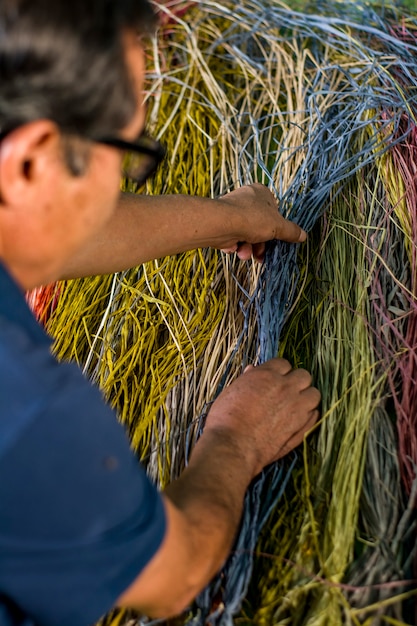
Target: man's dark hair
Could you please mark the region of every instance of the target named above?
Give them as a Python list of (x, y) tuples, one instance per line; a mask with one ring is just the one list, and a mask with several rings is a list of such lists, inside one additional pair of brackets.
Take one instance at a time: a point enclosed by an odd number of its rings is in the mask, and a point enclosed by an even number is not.
[(0, 132), (7, 132), (25, 123), (44, 118), (54, 121), (65, 134), (98, 137), (116, 132), (129, 122), (137, 106), (125, 60), (123, 36), (127, 29), (145, 35), (154, 31), (155, 15), (147, 0), (0, 0)]

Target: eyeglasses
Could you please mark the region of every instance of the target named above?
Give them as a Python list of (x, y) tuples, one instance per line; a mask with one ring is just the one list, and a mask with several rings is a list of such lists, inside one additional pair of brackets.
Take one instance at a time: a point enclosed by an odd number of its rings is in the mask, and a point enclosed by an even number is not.
[(154, 174), (165, 155), (165, 148), (156, 140), (143, 133), (138, 138), (135, 142), (130, 142), (114, 137), (106, 137), (92, 140), (96, 143), (103, 144), (123, 151), (125, 154), (122, 166), (122, 173), (126, 178), (131, 180), (140, 186), (151, 176)]
[[(122, 172), (124, 176), (140, 186), (151, 176), (155, 173), (166, 152), (162, 144), (144, 133), (142, 133), (135, 142), (126, 141), (116, 137), (106, 137), (97, 139), (89, 138), (88, 140), (93, 142), (110, 146), (122, 151), (125, 154), (122, 166)], [(0, 142), (9, 134), (15, 129), (0, 132)]]

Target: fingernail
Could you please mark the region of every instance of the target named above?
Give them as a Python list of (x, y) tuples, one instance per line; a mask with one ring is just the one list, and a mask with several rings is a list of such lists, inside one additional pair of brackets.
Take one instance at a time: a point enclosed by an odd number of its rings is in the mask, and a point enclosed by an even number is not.
[(307, 233), (303, 230), (302, 229), (298, 240), (300, 243), (306, 241), (307, 237)]

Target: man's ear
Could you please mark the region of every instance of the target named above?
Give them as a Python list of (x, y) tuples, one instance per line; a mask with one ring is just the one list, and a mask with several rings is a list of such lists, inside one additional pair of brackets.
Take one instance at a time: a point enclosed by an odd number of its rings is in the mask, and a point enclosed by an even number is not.
[(62, 165), (62, 159), (60, 153), (60, 133), (56, 124), (49, 120), (37, 120), (19, 127), (6, 136), (0, 144), (0, 195), (3, 205), (12, 205), (16, 202), (29, 202), (36, 199), (36, 194), (41, 188), (49, 185), (48, 181), (56, 175), (55, 169), (58, 165)]

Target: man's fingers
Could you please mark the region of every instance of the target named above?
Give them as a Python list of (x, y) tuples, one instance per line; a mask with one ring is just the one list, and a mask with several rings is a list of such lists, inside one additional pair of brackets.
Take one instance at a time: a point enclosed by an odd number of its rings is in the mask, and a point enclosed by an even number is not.
[[(276, 373), (282, 376), (286, 375), (292, 371), (299, 371), (297, 370), (292, 370), (292, 366), (290, 362), (283, 358), (273, 358), (256, 367), (256, 370), (268, 369), (270, 370), (271, 368), (276, 371)], [(250, 371), (255, 369), (254, 365), (249, 365), (245, 367), (244, 372)]]
[(293, 222), (287, 220), (281, 216), (280, 224), (276, 234), (276, 239), (292, 243), (301, 243), (307, 240), (307, 233), (299, 226)]
[(245, 242), (239, 242), (234, 248), (230, 248), (222, 251), (227, 252), (235, 252), (240, 260), (245, 261), (249, 260), (253, 256), (256, 262), (262, 263), (264, 259), (265, 253), (265, 243), (261, 243), (253, 244)]
[(301, 368), (297, 369), (292, 369), (289, 373), (292, 378), (296, 380), (300, 389), (304, 389), (310, 387), (312, 381), (312, 377), (310, 373), (304, 369)]
[(320, 404), (321, 400), (321, 394), (319, 390), (317, 388), (313, 387), (309, 387), (305, 389), (304, 389), (300, 392), (300, 396), (301, 395), (307, 399), (311, 404), (311, 405), (316, 407)]
[(255, 244), (252, 244), (252, 253), (253, 257), (258, 263), (262, 263), (264, 261), (265, 255), (266, 246), (265, 243), (259, 243)]
[(272, 367), (277, 370), (277, 373), (281, 375), (285, 375), (291, 372), (293, 368), (292, 367), (291, 363), (287, 360), (283, 358), (272, 358), (259, 367), (268, 367), (266, 368)]
[(298, 436), (300, 440), (299, 443), (303, 441), (307, 434), (309, 434), (317, 422), (317, 419), (318, 421), (320, 415), (319, 411), (316, 409), (310, 412), (307, 420), (300, 432)]
[(221, 251), (227, 254), (231, 254), (236, 252), (238, 247), (238, 246), (236, 243), (235, 245), (227, 248), (222, 248)]
[(239, 242), (237, 248), (236, 252), (239, 259), (244, 261), (249, 260), (252, 256), (252, 244), (251, 244), (244, 242)]
[[(320, 411), (317, 409), (311, 412), (311, 416), (309, 422), (309, 430), (311, 430), (318, 420), (320, 416)], [(321, 400), (321, 395), (320, 398)]]

